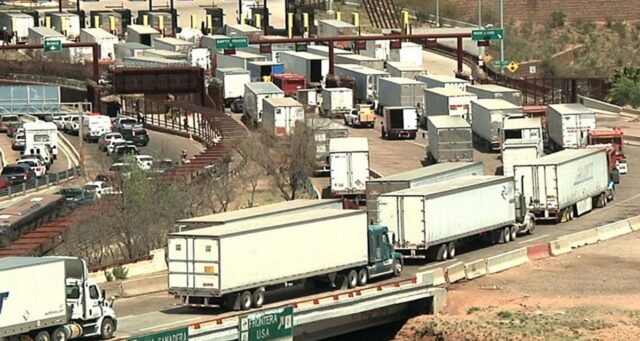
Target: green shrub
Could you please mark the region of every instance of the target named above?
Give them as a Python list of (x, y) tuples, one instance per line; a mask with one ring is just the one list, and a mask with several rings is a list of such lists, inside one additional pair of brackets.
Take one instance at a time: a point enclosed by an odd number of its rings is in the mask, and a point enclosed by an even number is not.
[(477, 307), (472, 307), (468, 309), (467, 312), (468, 315), (472, 314), (481, 310), (481, 308)]
[(112, 273), (106, 270), (104, 271), (104, 275), (107, 281), (109, 282), (113, 281), (114, 277)]
[(113, 268), (112, 272), (115, 279), (122, 280), (126, 279), (128, 274), (128, 269), (122, 266), (118, 266), (118, 267)]
[(566, 16), (563, 12), (559, 11), (555, 11), (551, 13), (551, 27), (555, 28), (559, 28), (565, 26)]
[(501, 311), (497, 313), (497, 316), (502, 319), (510, 319), (512, 318), (514, 314), (512, 312), (508, 311)]

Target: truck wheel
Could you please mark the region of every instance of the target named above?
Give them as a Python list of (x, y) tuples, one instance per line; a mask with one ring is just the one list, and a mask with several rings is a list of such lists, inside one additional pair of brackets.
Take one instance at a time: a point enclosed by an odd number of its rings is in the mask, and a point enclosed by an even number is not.
[(511, 228), (511, 233), (510, 231), (511, 236), (511, 240), (514, 241), (516, 240), (519, 228), (515, 225), (514, 224)]
[(35, 341), (49, 341), (51, 340), (50, 335), (48, 331), (43, 330), (38, 332), (33, 339)]
[(402, 265), (400, 261), (396, 259), (393, 263), (393, 274), (395, 277), (399, 277), (401, 275), (402, 271)]
[(438, 261), (443, 261), (448, 259), (448, 251), (447, 244), (441, 244), (438, 248), (436, 259)]
[(367, 285), (368, 281), (368, 273), (366, 269), (364, 268), (362, 268), (358, 270), (358, 286), (363, 286)]
[(62, 327), (57, 327), (51, 334), (51, 340), (54, 341), (66, 341), (67, 339), (66, 333)]
[(252, 296), (250, 291), (244, 291), (240, 296), (240, 309), (243, 310), (248, 310), (251, 308), (252, 304)]
[(453, 241), (448, 244), (448, 254), (450, 259), (451, 259), (455, 258), (456, 254), (456, 245), (455, 241)]
[(252, 307), (255, 308), (260, 308), (264, 304), (265, 294), (265, 289), (263, 288), (258, 288), (253, 292), (252, 299)]
[(100, 339), (104, 340), (111, 339), (113, 336), (115, 332), (115, 327), (114, 323), (111, 318), (104, 318), (104, 319), (101, 326), (100, 333)]
[(535, 219), (532, 219), (529, 224), (527, 231), (528, 236), (529, 235), (533, 235), (535, 232), (536, 226)]
[(509, 227), (505, 227), (503, 230), (502, 235), (503, 243), (509, 243), (511, 240), (511, 231)]
[(573, 206), (572, 206), (568, 208), (568, 219), (569, 221), (573, 220), (573, 219), (575, 215), (575, 210)]
[(356, 270), (350, 270), (347, 274), (347, 285), (349, 289), (355, 288), (357, 286), (358, 280), (358, 276)]

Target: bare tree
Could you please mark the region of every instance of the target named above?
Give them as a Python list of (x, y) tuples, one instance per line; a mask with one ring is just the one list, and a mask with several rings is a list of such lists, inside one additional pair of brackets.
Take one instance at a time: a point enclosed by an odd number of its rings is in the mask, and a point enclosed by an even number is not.
[(260, 180), (264, 178), (266, 174), (266, 172), (262, 165), (265, 161), (265, 157), (268, 157), (268, 150), (264, 143), (261, 135), (256, 132), (248, 134), (247, 138), (235, 149), (238, 155), (242, 160), (241, 164), (239, 168), (238, 176), (241, 182), (245, 184), (244, 188), (249, 190), (249, 198), (247, 202), (247, 207), (253, 207), (255, 204), (255, 196)]

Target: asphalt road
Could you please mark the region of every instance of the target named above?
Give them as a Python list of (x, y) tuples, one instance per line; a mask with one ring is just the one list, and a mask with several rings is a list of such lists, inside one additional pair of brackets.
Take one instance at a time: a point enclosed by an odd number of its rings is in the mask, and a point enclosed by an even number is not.
[[(0, 133), (0, 149), (4, 155), (5, 159), (8, 164), (15, 163), (16, 159), (20, 158), (20, 151), (15, 151), (11, 149), (12, 143), (12, 139), (7, 136), (6, 133)], [(70, 161), (65, 153), (60, 149), (57, 160), (53, 164), (49, 170), (47, 174), (53, 174), (74, 167)]]

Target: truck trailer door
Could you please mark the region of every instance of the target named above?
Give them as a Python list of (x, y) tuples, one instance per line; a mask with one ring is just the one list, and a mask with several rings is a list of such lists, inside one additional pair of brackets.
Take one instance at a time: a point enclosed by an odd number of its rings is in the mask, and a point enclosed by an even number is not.
[(310, 60), (309, 78), (309, 82), (313, 83), (317, 83), (321, 82), (322, 78), (322, 60)]

